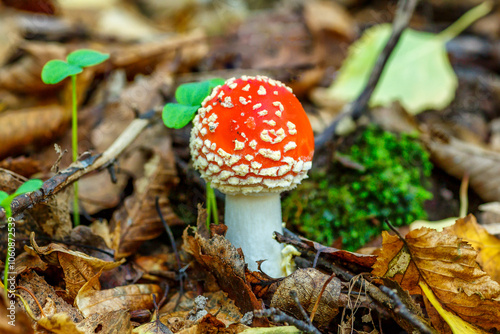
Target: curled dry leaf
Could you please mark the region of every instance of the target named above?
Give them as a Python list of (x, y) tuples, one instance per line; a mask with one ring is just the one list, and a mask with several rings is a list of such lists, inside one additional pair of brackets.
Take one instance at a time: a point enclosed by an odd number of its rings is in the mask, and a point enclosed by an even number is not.
[[(40, 257), (43, 261), (51, 265), (61, 266), (64, 272), (66, 286), (66, 290), (70, 298), (75, 298), (79, 290), (93, 277), (102, 270), (109, 270), (117, 267), (125, 261), (111, 262), (102, 260), (77, 251), (70, 250), (59, 244), (52, 243), (47, 246), (41, 247), (38, 246), (32, 233), (31, 242), (33, 249)], [(97, 288), (101, 288), (97, 280)]]
[(68, 108), (55, 104), (51, 105), (14, 110), (10, 110), (0, 114), (0, 123), (9, 126), (3, 126), (0, 132), (0, 158), (13, 154), (18, 154), (31, 151), (35, 148), (47, 143), (56, 138), (64, 132), (69, 124), (68, 122), (71, 116)]
[(57, 309), (55, 303), (51, 298), (47, 297), (46, 302), (43, 308), (44, 314), (40, 319), (37, 319), (37, 324), (42, 327), (48, 330), (57, 334), (85, 334), (85, 332), (77, 327), (77, 324), (71, 318), (67, 313), (61, 312), (57, 313)]
[(433, 134), (421, 136), (421, 137), (431, 153), (432, 160), (441, 168), (451, 175), (457, 178), (462, 179), (464, 175), (468, 175), (470, 184), (477, 194), (482, 197), (485, 201), (500, 201), (500, 153), (483, 148), (440, 133), (431, 133)]
[(476, 260), (477, 252), (466, 242), (454, 235), (448, 230), (441, 232), (426, 228), (422, 228), (408, 233), (405, 238), (406, 244), (396, 236), (391, 236), (387, 232), (383, 232), (383, 246), (378, 252), (379, 257), (373, 268), (373, 275), (391, 278), (399, 282), (402, 288), (409, 290), (411, 294), (423, 294), (418, 284), (421, 280), (427, 284), (444, 308), (454, 312), (464, 320), (488, 330), (493, 328), (500, 329), (500, 284), (492, 280), (488, 274), (481, 270)]
[(194, 236), (188, 235), (188, 228), (183, 233), (183, 248), (189, 253), (194, 256), (195, 260), (212, 273), (217, 279), (218, 284), (244, 313), (255, 310), (262, 309), (262, 304), (255, 296), (245, 278), (245, 262), (243, 257), (231, 243), (223, 237), (218, 235), (208, 239), (203, 238), (196, 232)]
[(471, 244), (474, 249), (478, 251), (478, 255), (477, 259), (483, 270), (489, 274), (494, 280), (500, 283), (500, 239), (488, 233), (487, 230), (477, 223), (476, 218), (470, 213), (467, 217), (458, 219), (456, 223), (448, 228), (449, 231)]
[(99, 291), (94, 288), (98, 284), (99, 274), (97, 274), (88, 281), (80, 290), (75, 300), (75, 303), (82, 314), (87, 317), (95, 313), (103, 314), (107, 312), (125, 309), (131, 311), (141, 309), (153, 309), (153, 293), (157, 301), (160, 300), (162, 290), (157, 284), (132, 284)]
[[(302, 315), (294, 299), (290, 294), (291, 291), (295, 291), (302, 306), (310, 316), (324, 286), (329, 278), (329, 276), (312, 267), (305, 269), (299, 269), (291, 275), (287, 277), (281, 282), (272, 299), (271, 303), (271, 307), (275, 307), (293, 315), (298, 319), (305, 320)], [(320, 326), (327, 325), (338, 313), (342, 302), (340, 293), (341, 289), (341, 283), (337, 278), (333, 278), (325, 288), (318, 305), (314, 318), (314, 322)]]

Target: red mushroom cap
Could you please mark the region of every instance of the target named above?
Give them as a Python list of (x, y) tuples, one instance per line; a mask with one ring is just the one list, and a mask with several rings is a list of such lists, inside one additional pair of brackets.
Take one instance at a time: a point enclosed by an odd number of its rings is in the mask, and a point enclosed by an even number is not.
[(314, 140), (312, 128), (304, 110), (290, 88), (280, 82), (263, 76), (251, 77), (244, 76), (239, 79), (228, 79), (223, 86), (217, 86), (204, 101), (193, 121), (194, 126), (191, 135), (190, 147), (195, 167), (199, 170), (203, 178), (216, 188), (227, 194), (266, 192), (279, 192), (294, 188), (307, 175), (314, 152)]

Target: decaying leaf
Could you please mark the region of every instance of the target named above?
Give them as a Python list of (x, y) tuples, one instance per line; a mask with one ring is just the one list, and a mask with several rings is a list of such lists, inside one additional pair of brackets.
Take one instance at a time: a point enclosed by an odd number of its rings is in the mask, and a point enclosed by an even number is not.
[(47, 297), (46, 302), (43, 308), (44, 312), (44, 316), (37, 320), (37, 324), (42, 327), (51, 331), (57, 334), (85, 334), (85, 332), (77, 327), (77, 325), (70, 316), (66, 313), (61, 312), (57, 313), (55, 302), (51, 299)]
[(470, 185), (478, 195), (486, 201), (500, 201), (500, 153), (447, 136), (441, 133), (433, 133), (421, 137), (429, 150), (432, 158), (435, 163), (449, 174), (461, 180), (465, 175), (469, 176)]
[(262, 304), (255, 296), (245, 278), (245, 262), (243, 257), (231, 243), (223, 237), (217, 235), (209, 239), (205, 239), (196, 232), (194, 236), (188, 235), (188, 228), (183, 233), (183, 248), (195, 258), (197, 262), (209, 270), (217, 279), (218, 283), (221, 287), (244, 313), (263, 308)]
[[(31, 243), (33, 249), (41, 258), (45, 262), (51, 265), (61, 266), (65, 276), (66, 290), (70, 298), (75, 298), (82, 287), (101, 270), (109, 270), (117, 267), (125, 261), (111, 262), (102, 260), (77, 251), (73, 251), (68, 249), (63, 245), (52, 243), (47, 246), (39, 247), (36, 242), (32, 234)], [(96, 283), (98, 288), (100, 287), (98, 280)]]
[[(311, 314), (323, 288), (329, 278), (329, 276), (312, 267), (305, 269), (299, 269), (282, 281), (272, 298), (271, 307), (275, 307), (293, 315), (299, 319), (304, 320), (296, 302), (290, 294), (291, 291), (296, 291), (300, 303), (309, 315)], [(320, 300), (315, 314), (314, 321), (320, 326), (326, 325), (339, 313), (339, 308), (345, 301), (341, 299), (341, 293), (340, 295), (341, 285), (340, 280), (333, 278), (325, 288)]]
[(158, 285), (152, 284), (133, 284), (99, 291), (95, 289), (98, 281), (99, 275), (95, 275), (81, 288), (75, 300), (75, 303), (82, 314), (87, 317), (95, 313), (102, 313), (126, 309), (130, 311), (140, 309), (153, 309), (153, 293), (158, 301), (160, 297), (161, 289)]
[[(466, 322), (459, 317), (455, 314), (444, 309), (440, 303), (436, 298), (431, 289), (422, 281), (420, 281), (419, 284), (425, 296), (443, 319), (444, 319), (449, 326), (453, 333), (468, 334), (486, 334), (486, 332), (469, 323)], [(443, 332), (443, 330), (440, 331)]]
[(85, 334), (86, 333), (113, 334), (122, 333), (127, 333), (127, 334), (132, 332), (132, 326), (130, 318), (130, 312), (127, 310), (117, 310), (115, 311), (106, 312), (100, 313), (95, 313), (86, 318), (82, 321), (78, 323), (78, 328), (83, 330)]
[(477, 259), (483, 270), (489, 274), (494, 280), (500, 283), (500, 239), (488, 233), (482, 226), (478, 224), (476, 218), (470, 213), (467, 217), (458, 219), (455, 225), (448, 228), (450, 232), (470, 243), (474, 249), (478, 251), (478, 257)]
[[(48, 298), (54, 301), (55, 308), (53, 313), (66, 314), (68, 315), (72, 322), (76, 323), (80, 322), (83, 318), (79, 311), (68, 303), (57, 294), (53, 287), (48, 284), (43, 277), (40, 276), (33, 271), (29, 271), (19, 276), (18, 286), (21, 286), (32, 292), (41, 305), (45, 305)], [(18, 289), (17, 292), (26, 302), (26, 306), (32, 311), (33, 316), (38, 319), (42, 317), (39, 307), (31, 295), (25, 289)], [(21, 305), (18, 301), (18, 305)]]
[(488, 274), (481, 270), (476, 261), (477, 253), (469, 244), (446, 230), (440, 233), (425, 227), (411, 232), (405, 236), (406, 244), (396, 236), (391, 236), (387, 232), (383, 232), (383, 248), (377, 252), (379, 256), (373, 268), (373, 275), (391, 278), (399, 282), (402, 287), (414, 294), (423, 294), (418, 282), (422, 281), (427, 284), (444, 308), (454, 312), (461, 318), (466, 321), (486, 329), (500, 328), (500, 284), (492, 280)]
[(171, 207), (168, 198), (168, 194), (171, 188), (177, 181), (172, 159), (167, 159), (156, 153), (145, 166), (145, 173), (144, 177), (136, 181), (136, 190), (134, 194), (126, 199), (123, 207), (115, 212), (111, 224), (115, 226), (112, 237), (115, 250), (115, 258), (122, 258), (130, 255), (134, 253), (144, 241), (156, 238), (164, 232), (164, 228), (157, 211), (155, 202), (158, 197), (160, 207), (164, 218), (169, 225), (173, 225), (182, 223), (180, 219), (176, 216)]

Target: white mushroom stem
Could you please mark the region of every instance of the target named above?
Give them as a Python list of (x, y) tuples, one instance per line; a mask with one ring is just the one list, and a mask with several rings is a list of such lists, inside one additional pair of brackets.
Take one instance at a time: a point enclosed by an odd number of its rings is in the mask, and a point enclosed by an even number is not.
[(256, 271), (258, 267), (256, 261), (263, 260), (267, 260), (261, 264), (262, 271), (272, 277), (283, 277), (281, 266), (281, 251), (283, 248), (273, 237), (273, 231), (283, 233), (280, 197), (279, 193), (266, 193), (255, 195), (226, 195), (225, 208), (225, 223), (228, 228), (226, 237), (236, 248), (241, 248), (244, 254), (246, 262), (250, 270)]

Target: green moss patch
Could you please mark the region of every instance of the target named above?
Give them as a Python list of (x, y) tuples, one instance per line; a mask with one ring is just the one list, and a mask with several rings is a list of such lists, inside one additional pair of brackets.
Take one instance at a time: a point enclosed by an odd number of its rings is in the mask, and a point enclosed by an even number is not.
[(387, 218), (396, 226), (406, 225), (417, 219), (426, 219), (426, 213), (422, 204), (433, 196), (426, 188), (432, 167), (427, 153), (415, 136), (405, 134), (397, 135), (372, 126), (355, 136), (353, 144), (339, 150), (338, 156), (351, 161), (356, 168), (349, 168), (336, 160), (326, 171), (318, 171), (311, 173), (310, 178), (306, 180), (283, 201), (283, 210), (284, 220), (308, 238), (328, 245), (338, 238), (342, 238), (345, 249), (353, 250), (362, 246), (372, 238), (380, 234), (384, 227), (383, 220)]

